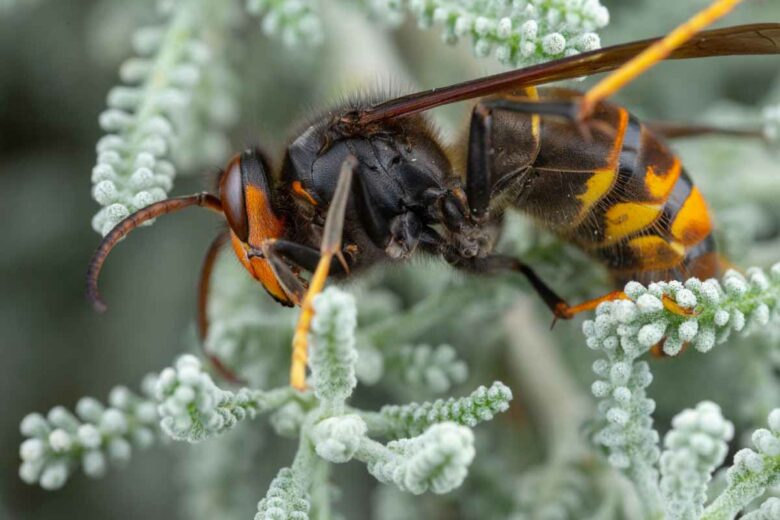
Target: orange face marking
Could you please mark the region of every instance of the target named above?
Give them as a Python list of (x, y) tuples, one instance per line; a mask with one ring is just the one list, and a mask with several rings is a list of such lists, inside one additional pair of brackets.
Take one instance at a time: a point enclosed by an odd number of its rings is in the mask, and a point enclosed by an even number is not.
[(300, 198), (305, 200), (312, 205), (316, 207), (317, 203), (316, 200), (312, 197), (310, 193), (305, 190), (302, 185), (301, 182), (296, 180), (292, 184), (292, 190), (294, 194)]
[(681, 173), (682, 169), (680, 159), (675, 157), (674, 162), (670, 168), (666, 171), (656, 172), (652, 165), (648, 166), (645, 177), (645, 186), (651, 198), (660, 201), (665, 201), (668, 197)]
[(632, 250), (635, 256), (641, 259), (643, 270), (653, 270), (670, 269), (676, 267), (683, 261), (685, 253), (685, 247), (678, 243), (668, 241), (657, 235), (648, 235), (635, 238), (629, 241), (628, 245)]
[(254, 278), (260, 282), (270, 295), (281, 302), (292, 304), (287, 294), (279, 283), (268, 262), (264, 259), (256, 257), (249, 259), (247, 253), (248, 246), (239, 239), (235, 234), (231, 232), (231, 244), (236, 255), (241, 263)]
[(251, 275), (262, 284), (267, 291), (276, 299), (284, 303), (293, 304), (280, 284), (267, 260), (257, 257), (249, 258), (247, 253), (251, 247), (260, 248), (266, 240), (282, 237), (284, 229), (284, 223), (274, 213), (263, 190), (248, 183), (245, 187), (245, 194), (249, 232), (249, 242), (244, 244), (231, 230), (231, 243), (234, 251), (239, 260)]
[(686, 246), (694, 245), (700, 242), (708, 236), (712, 229), (712, 223), (707, 204), (701, 192), (695, 187), (693, 187), (690, 194), (677, 214), (671, 227), (671, 231), (676, 240)]
[(277, 238), (282, 235), (284, 228), (283, 221), (276, 217), (263, 190), (248, 183), (245, 187), (246, 206), (249, 226), (249, 244), (258, 248), (263, 241), (269, 238)]

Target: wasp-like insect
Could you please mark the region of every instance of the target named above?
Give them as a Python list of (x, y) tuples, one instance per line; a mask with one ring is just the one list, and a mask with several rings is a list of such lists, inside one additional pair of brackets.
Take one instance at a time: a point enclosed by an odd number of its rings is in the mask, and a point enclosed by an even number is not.
[[(386, 101), (362, 101), (333, 109), (314, 120), (290, 143), (278, 170), (258, 147), (235, 156), (220, 175), (218, 196), (206, 193), (157, 202), (128, 217), (104, 238), (93, 258), (88, 275), (88, 296), (101, 308), (96, 278), (109, 251), (124, 235), (147, 220), (191, 206), (204, 206), (225, 216), (229, 229), (211, 246), (202, 271), (199, 311), (201, 335), (206, 335), (205, 306), (212, 263), (220, 245), (229, 240), (238, 259), (276, 301), (287, 306), (303, 306), (293, 348), (292, 385), (304, 387), (307, 334), (312, 312), (311, 299), (321, 290), (328, 276), (343, 277), (383, 261), (406, 259), (419, 251), (438, 257), (465, 271), (488, 273), (510, 270), (524, 274), (557, 318), (565, 318), (622, 294), (616, 292), (571, 308), (521, 260), (496, 254), (492, 250), (505, 206), (517, 207), (603, 263), (618, 281), (677, 279), (686, 276), (711, 277), (721, 269), (711, 235), (712, 221), (705, 200), (659, 132), (641, 123), (625, 109), (602, 100), (659, 59), (780, 53), (780, 24), (755, 24), (701, 32), (702, 28), (739, 0), (720, 0), (663, 39), (641, 41), (610, 47), (551, 62)], [(473, 110), (470, 127), (457, 148), (465, 151), (465, 172), (458, 171), (422, 112), (434, 107), (480, 97)], [(535, 85), (608, 71), (618, 69), (586, 94), (560, 89), (537, 91)], [(669, 134), (710, 132), (716, 129), (683, 127), (667, 129)]]

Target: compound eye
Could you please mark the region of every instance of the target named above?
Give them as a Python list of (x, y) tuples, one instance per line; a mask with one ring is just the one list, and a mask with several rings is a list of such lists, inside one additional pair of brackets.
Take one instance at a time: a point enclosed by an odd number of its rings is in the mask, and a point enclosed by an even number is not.
[(230, 227), (239, 239), (243, 242), (247, 242), (249, 234), (249, 230), (243, 178), (241, 170), (241, 161), (239, 155), (231, 160), (221, 178), (219, 188), (221, 201), (226, 218)]

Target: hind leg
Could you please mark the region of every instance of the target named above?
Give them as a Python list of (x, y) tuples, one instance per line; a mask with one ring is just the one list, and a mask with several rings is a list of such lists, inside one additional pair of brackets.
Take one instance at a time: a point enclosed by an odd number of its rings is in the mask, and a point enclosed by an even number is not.
[(648, 69), (671, 54), (676, 49), (691, 39), (694, 35), (713, 23), (736, 7), (742, 0), (715, 0), (706, 8), (702, 10), (661, 39), (657, 41), (633, 58), (611, 73), (584, 94), (580, 106), (579, 119), (584, 120), (589, 116), (596, 105), (601, 101), (612, 95), (639, 76)]

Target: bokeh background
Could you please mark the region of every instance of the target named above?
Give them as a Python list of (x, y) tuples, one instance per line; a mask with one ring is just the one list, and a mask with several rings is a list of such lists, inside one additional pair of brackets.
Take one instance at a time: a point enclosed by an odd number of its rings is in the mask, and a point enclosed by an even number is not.
[[(89, 0), (0, 2), (0, 245), (0, 519), (185, 518), (182, 502), (187, 470), (179, 461), (193, 455), (187, 446), (160, 446), (136, 455), (129, 466), (97, 481), (78, 475), (56, 493), (24, 484), (18, 477), (19, 420), (30, 411), (44, 412), (58, 403), (70, 407), (84, 394), (104, 399), (111, 387), (119, 382), (134, 387), (144, 374), (168, 365), (177, 354), (190, 347), (195, 307), (195, 287), (201, 256), (219, 225), (210, 215), (195, 211), (169, 218), (135, 234), (117, 248), (104, 270), (103, 287), (111, 311), (96, 315), (83, 298), (84, 268), (100, 237), (89, 226), (97, 207), (90, 195), (90, 172), (95, 160), (95, 144), (102, 134), (96, 122), (109, 88), (117, 83), (117, 66), (131, 54), (130, 39), (134, 28), (155, 19), (152, 1)], [(429, 87), (472, 78), (501, 68), (492, 58), (474, 59), (467, 44), (445, 46), (436, 30), (420, 31), (411, 20), (395, 30), (387, 30), (368, 20), (358, 5), (325, 2), (325, 42), (320, 48), (294, 52), (260, 34), (258, 20), (248, 16), (237, 29), (244, 50), (234, 59), (238, 71), (241, 119), (229, 139), (236, 150), (259, 140), (268, 150), (281, 150), (293, 124), (316, 107), (352, 89), (393, 84)], [(742, 57), (664, 64), (617, 97), (640, 116), (681, 121), (705, 119), (757, 124), (762, 106), (780, 99), (778, 57)], [(750, 190), (751, 175), (761, 176), (771, 187), (771, 175), (780, 176), (777, 158), (757, 145), (726, 146), (722, 141), (704, 140), (680, 145), (691, 172), (707, 196), (717, 200), (733, 236), (722, 237), (738, 260), (765, 266), (780, 259), (778, 240), (779, 191)], [(604, 45), (660, 34), (706, 3), (702, 0), (608, 0), (612, 23), (601, 33)], [(705, 397), (717, 397), (723, 385), (706, 376), (707, 362), (666, 400), (663, 380), (672, 381), (702, 358), (682, 361), (682, 368), (669, 367), (650, 391), (660, 400), (660, 414), (670, 414)], [(780, 7), (776, 2), (752, 0), (727, 19), (729, 24), (757, 21), (780, 21)], [(174, 193), (185, 194), (210, 186), (221, 161), (177, 177)], [(286, 459), (268, 460), (266, 452), (251, 460), (259, 473), (254, 501), (262, 497), (268, 478)], [(459, 129), (465, 120), (465, 108), (455, 107), (435, 114), (447, 135)], [(368, 495), (350, 491), (346, 508), (362, 519), (370, 509)], [(563, 324), (550, 335), (566, 351), (570, 331), (578, 325)], [(365, 480), (363, 467), (347, 468), (344, 479)], [(721, 396), (727, 412), (737, 410), (736, 397)], [(547, 322), (541, 304), (531, 299), (541, 321)], [(525, 286), (520, 285), (515, 298), (524, 298)], [(720, 172), (708, 180), (711, 166)]]

